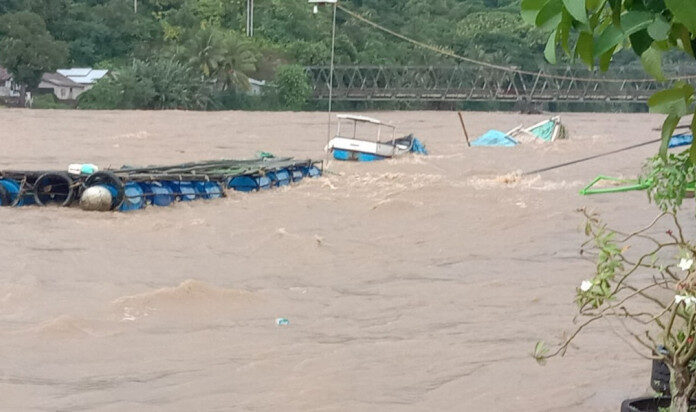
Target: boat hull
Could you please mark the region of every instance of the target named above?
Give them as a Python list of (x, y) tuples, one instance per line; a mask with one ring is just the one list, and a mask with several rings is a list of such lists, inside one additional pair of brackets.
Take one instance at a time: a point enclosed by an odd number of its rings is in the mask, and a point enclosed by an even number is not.
[(336, 160), (351, 161), (358, 161), (367, 162), (381, 160), (399, 156), (408, 153), (411, 147), (412, 140), (402, 141), (403, 139), (393, 142), (374, 142), (338, 137), (336, 137), (330, 141), (328, 147)]
[(388, 158), (388, 157), (354, 151), (347, 150), (341, 149), (333, 149), (333, 155), (334, 159), (344, 161), (357, 161), (366, 162), (383, 160)]

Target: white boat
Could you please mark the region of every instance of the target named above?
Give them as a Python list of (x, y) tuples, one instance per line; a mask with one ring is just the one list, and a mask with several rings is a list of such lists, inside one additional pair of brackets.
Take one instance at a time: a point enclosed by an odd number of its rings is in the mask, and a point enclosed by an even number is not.
[[(411, 152), (427, 153), (421, 142), (411, 134), (400, 138), (396, 138), (396, 127), (376, 119), (360, 115), (338, 114), (338, 129), (336, 135), (329, 143), (327, 148), (336, 160), (373, 161), (396, 157)], [(373, 130), (376, 126), (376, 137), (363, 137), (365, 133), (362, 129), (359, 137), (359, 126), (364, 129), (364, 125), (372, 125)], [(383, 134), (383, 129), (387, 129), (385, 137)]]

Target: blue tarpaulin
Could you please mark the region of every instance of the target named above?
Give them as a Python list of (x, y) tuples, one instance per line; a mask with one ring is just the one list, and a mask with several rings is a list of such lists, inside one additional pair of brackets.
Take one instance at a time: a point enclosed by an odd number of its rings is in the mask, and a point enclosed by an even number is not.
[(416, 153), (427, 155), (429, 155), (425, 146), (418, 138), (414, 138), (412, 143), (411, 152)]
[(499, 146), (508, 147), (515, 146), (519, 143), (515, 139), (503, 132), (496, 130), (489, 130), (480, 137), (472, 142), (471, 141), (471, 146)]
[(692, 143), (693, 139), (693, 135), (684, 133), (685, 134), (680, 134), (672, 136), (670, 139), (668, 147), (671, 148), (688, 145)]

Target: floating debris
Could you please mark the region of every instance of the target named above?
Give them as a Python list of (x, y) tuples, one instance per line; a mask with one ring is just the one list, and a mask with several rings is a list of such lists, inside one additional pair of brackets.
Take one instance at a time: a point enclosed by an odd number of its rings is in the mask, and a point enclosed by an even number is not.
[(527, 128), (523, 128), (523, 126), (519, 126), (505, 133), (497, 130), (490, 130), (480, 137), (471, 143), (471, 146), (499, 146), (508, 147), (515, 146), (521, 143), (542, 142), (549, 142), (566, 138), (567, 134), (566, 130), (560, 119), (560, 116), (556, 116)]

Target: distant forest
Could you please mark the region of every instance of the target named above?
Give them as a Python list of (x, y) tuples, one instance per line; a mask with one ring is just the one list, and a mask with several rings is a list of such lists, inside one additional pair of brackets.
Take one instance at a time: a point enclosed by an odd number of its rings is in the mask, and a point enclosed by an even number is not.
[[(89, 108), (285, 108), (296, 109), (307, 108), (309, 88), (302, 67), (309, 65), (326, 65), (330, 60), (331, 7), (321, 7), (316, 15), (306, 0), (255, 0), (254, 37), (246, 37), (246, 0), (137, 0), (137, 13), (132, 0), (2, 0), (0, 4), (0, 62), (31, 88), (36, 86), (41, 71), (52, 71), (59, 67), (88, 67), (109, 69), (113, 74), (81, 97), (79, 106)], [(342, 0), (343, 5), (384, 26), (420, 41), (444, 47), (464, 56), (494, 63), (534, 69), (542, 65), (546, 35), (523, 23), (519, 10), (519, 0)], [(337, 19), (336, 64), (402, 65), (451, 64), (457, 63), (432, 51), (418, 48), (365, 25), (339, 11)], [(272, 85), (263, 97), (251, 98), (245, 92), (250, 78), (268, 81)], [(45, 56), (35, 56), (37, 51), (45, 50)]]

